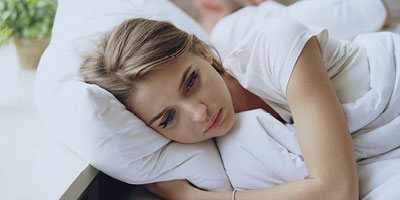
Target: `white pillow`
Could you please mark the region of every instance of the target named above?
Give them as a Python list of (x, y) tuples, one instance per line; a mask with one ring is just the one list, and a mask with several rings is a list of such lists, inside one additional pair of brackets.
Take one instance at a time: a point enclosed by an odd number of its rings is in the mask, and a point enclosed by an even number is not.
[(257, 109), (236, 114), (234, 126), (230, 132), (226, 135), (216, 139), (223, 162), (228, 176), (235, 190), (259, 189), (271, 187), (278, 185), (301, 180), (308, 176), (306, 167), (301, 155), (301, 151), (295, 133), (294, 127), (291, 124), (286, 126), (277, 120), (268, 113), (261, 109)]
[(59, 6), (56, 17), (51, 43), (43, 55), (37, 71), (35, 94), (36, 103), (40, 116), (48, 131), (54, 133), (57, 138), (96, 168), (115, 178), (131, 184), (139, 184), (176, 179), (187, 179), (198, 187), (208, 190), (219, 191), (228, 191), (232, 189), (223, 167), (217, 148), (212, 140), (205, 141), (197, 144), (188, 145), (171, 142), (148, 127), (130, 112), (110, 93), (97, 86), (84, 83), (78, 75), (78, 70), (82, 62), (81, 53), (90, 48), (88, 40), (96, 38), (128, 18), (141, 17), (170, 20), (184, 30), (200, 34), (199, 37), (206, 39), (204, 30), (189, 17), (166, 0), (139, 1), (117, 0), (113, 1), (105, 0), (59, 0)]

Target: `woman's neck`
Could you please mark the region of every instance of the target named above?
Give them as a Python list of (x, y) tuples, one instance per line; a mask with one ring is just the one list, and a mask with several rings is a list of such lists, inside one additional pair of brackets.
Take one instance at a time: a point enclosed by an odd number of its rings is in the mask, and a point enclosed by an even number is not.
[(284, 123), (284, 121), (276, 111), (274, 110), (265, 102), (259, 97), (246, 89), (234, 78), (230, 75), (226, 73), (222, 76), (226, 84), (231, 95), (232, 100), (234, 109), (235, 114), (236, 113), (244, 111), (256, 109), (260, 108), (271, 114), (273, 117)]

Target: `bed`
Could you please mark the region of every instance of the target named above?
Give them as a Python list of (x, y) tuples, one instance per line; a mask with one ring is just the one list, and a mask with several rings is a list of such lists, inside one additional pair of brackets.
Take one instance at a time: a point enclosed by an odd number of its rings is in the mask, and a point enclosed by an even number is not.
[[(197, 186), (206, 189), (220, 191), (228, 191), (233, 190), (219, 158), (218, 151), (213, 142), (209, 141), (193, 147), (172, 143), (168, 140), (149, 130), (125, 132), (121, 127), (128, 125), (145, 129), (144, 124), (132, 119), (132, 115), (108, 93), (95, 87), (83, 84), (77, 75), (77, 70), (81, 61), (78, 54), (91, 50), (81, 41), (91, 38), (98, 38), (99, 34), (105, 32), (123, 19), (131, 17), (146, 17), (163, 20), (169, 20), (179, 27), (187, 31), (195, 33), (203, 40), (209, 41), (207, 34), (192, 19), (188, 19), (183, 12), (172, 7), (170, 2), (163, 0), (158, 0), (159, 4), (175, 10), (172, 15), (166, 8), (161, 10), (153, 3), (143, 0), (119, 0), (112, 3), (108, 1), (90, 1), (82, 2), (76, 1), (59, 1), (60, 8), (57, 14), (53, 37), (51, 44), (42, 58), (37, 75), (36, 100), (40, 116), (49, 131), (53, 132), (58, 139), (94, 166), (112, 177), (137, 186), (132, 186), (127, 198), (154, 199), (159, 199), (149, 193), (140, 185), (145, 183), (175, 179), (187, 178)], [(380, 191), (380, 185), (388, 191), (395, 191), (400, 179), (399, 175), (393, 176), (400, 163), (400, 152), (398, 148), (384, 155), (378, 155), (368, 159), (360, 160), (359, 164), (360, 184), (362, 189), (360, 193), (363, 198), (368, 199), (385, 192)], [(393, 16), (390, 26), (383, 30), (400, 33), (400, 3), (395, 0), (390, 0), (388, 4)], [(243, 123), (254, 123), (253, 117), (263, 118), (265, 123), (271, 119), (267, 113), (256, 111), (242, 113), (236, 118), (243, 119)], [(294, 175), (298, 178), (304, 177), (306, 173), (299, 153), (294, 153), (291, 158), (295, 158)], [(281, 146), (292, 148), (291, 152), (296, 152), (293, 134), (289, 131), (287, 135), (289, 143)], [(223, 150), (223, 144), (240, 136), (241, 129), (237, 129), (232, 137), (217, 141)], [(214, 164), (205, 169), (193, 172), (192, 168), (203, 162)], [(289, 126), (276, 125), (277, 130), (290, 129)], [(262, 130), (263, 123), (252, 124), (254, 130), (258, 127)], [(254, 137), (259, 137), (263, 131), (254, 131)], [(272, 135), (267, 136), (271, 142), (278, 140)], [(247, 189), (245, 187), (232, 185), (236, 189)], [(177, 20), (177, 15), (188, 20)], [(390, 199), (389, 193), (381, 198)], [(294, 179), (282, 179), (282, 181), (289, 181)], [(186, 153), (177, 155), (177, 151)], [(275, 184), (282, 183), (276, 180)], [(97, 4), (95, 8), (91, 5)], [(106, 109), (112, 107), (111, 111)], [(208, 150), (198, 150), (204, 148)]]

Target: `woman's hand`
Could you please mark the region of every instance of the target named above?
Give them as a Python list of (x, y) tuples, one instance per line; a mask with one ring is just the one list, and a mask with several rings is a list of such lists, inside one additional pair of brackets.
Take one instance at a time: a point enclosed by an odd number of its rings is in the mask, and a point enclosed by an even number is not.
[(174, 181), (156, 182), (158, 183), (146, 184), (145, 186), (149, 191), (165, 199), (171, 199), (175, 200), (186, 199), (194, 199), (198, 194), (198, 193), (202, 191), (198, 189), (193, 186), (186, 180), (172, 180)]

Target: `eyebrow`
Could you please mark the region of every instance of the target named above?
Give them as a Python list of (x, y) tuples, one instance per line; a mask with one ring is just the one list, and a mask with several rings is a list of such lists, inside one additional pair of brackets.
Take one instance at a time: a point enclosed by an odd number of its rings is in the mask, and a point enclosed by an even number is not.
[(183, 74), (180, 85), (179, 84), (178, 91), (182, 88), (182, 87), (184, 83), (187, 78), (187, 76), (189, 72), (193, 67), (193, 65), (190, 65), (185, 71)]
[[(178, 88), (178, 92), (181, 89), (184, 83), (187, 78), (187, 76), (189, 72), (193, 67), (193, 65), (190, 65), (184, 72), (179, 86)], [(163, 114), (167, 109), (168, 108), (164, 108), (161, 112), (151, 119), (151, 122), (150, 120), (149, 126), (150, 126), (156, 121), (160, 118), (161, 118)]]

